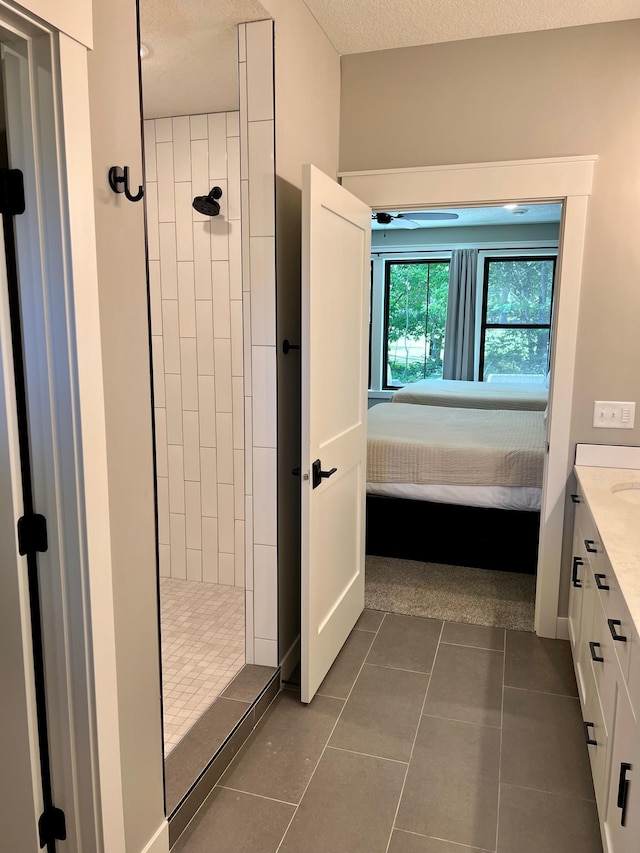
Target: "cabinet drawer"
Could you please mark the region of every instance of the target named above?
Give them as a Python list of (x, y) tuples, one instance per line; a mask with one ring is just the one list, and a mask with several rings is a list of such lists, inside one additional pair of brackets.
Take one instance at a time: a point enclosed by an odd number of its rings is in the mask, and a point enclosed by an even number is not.
[(574, 530), (578, 539), (578, 545), (586, 562), (589, 563), (594, 572), (599, 570), (595, 567), (598, 559), (603, 553), (603, 547), (597, 527), (588, 507), (586, 503), (581, 503), (578, 508), (576, 514), (576, 522)]
[(618, 662), (614, 646), (614, 642), (608, 627), (607, 618), (601, 601), (597, 598), (594, 604), (594, 614), (588, 643), (594, 680), (607, 729), (611, 730), (614, 715), (615, 689), (618, 666)]
[(584, 592), (584, 581), (585, 575), (589, 568), (584, 555), (584, 546), (582, 541), (580, 528), (576, 528), (573, 546), (571, 573), (571, 581), (569, 593), (568, 618), (569, 637), (574, 658), (577, 658), (580, 637)]
[(611, 736), (612, 741), (608, 797), (605, 830), (609, 853), (637, 853), (640, 846), (640, 727), (636, 722), (631, 707), (626, 689), (623, 684), (618, 684), (614, 727)]
[(594, 675), (591, 668), (585, 668), (585, 676), (587, 683), (588, 700), (583, 709), (583, 716), (585, 732), (597, 805), (600, 818), (604, 821), (606, 809), (608, 788), (605, 777), (608, 745), (608, 729), (601, 706), (598, 693), (593, 682)]
[(628, 688), (632, 709), (637, 720), (640, 726), (640, 641), (636, 632), (633, 629), (630, 653)]
[[(580, 625), (582, 613), (583, 597), (581, 586), (582, 582), (577, 579), (570, 589), (568, 611), (568, 622), (569, 638), (574, 657), (580, 640)], [(582, 565), (576, 563), (577, 558), (573, 556), (573, 570), (575, 574)]]
[(582, 604), (579, 637), (579, 642), (576, 648), (575, 667), (580, 700), (583, 708), (588, 704), (595, 689), (595, 682), (591, 672), (591, 653), (589, 642), (592, 638), (592, 634), (595, 608), (598, 602), (593, 580), (593, 575), (588, 567), (584, 567), (582, 578), (582, 586), (580, 591), (583, 599)]
[(629, 679), (629, 668), (632, 646), (638, 640), (626, 604), (622, 595), (616, 578), (604, 554), (597, 564), (598, 568), (594, 572), (594, 578), (599, 598), (603, 607), (607, 623), (607, 627), (625, 682)]

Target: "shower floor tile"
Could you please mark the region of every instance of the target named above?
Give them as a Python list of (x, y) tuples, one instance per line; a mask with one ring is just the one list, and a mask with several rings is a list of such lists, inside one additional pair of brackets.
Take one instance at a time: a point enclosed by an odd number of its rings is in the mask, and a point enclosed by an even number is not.
[(165, 758), (210, 705), (224, 690), (244, 664), (245, 651), (244, 588), (164, 577), (160, 582)]

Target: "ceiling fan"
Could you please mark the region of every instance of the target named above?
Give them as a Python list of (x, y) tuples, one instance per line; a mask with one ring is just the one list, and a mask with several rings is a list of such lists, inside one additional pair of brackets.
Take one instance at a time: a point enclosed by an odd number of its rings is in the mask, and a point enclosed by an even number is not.
[(454, 220), (459, 218), (458, 214), (454, 213), (439, 211), (419, 211), (404, 213), (395, 213), (379, 211), (372, 213), (372, 220), (379, 225), (413, 229), (421, 227), (420, 223), (424, 221), (450, 220)]

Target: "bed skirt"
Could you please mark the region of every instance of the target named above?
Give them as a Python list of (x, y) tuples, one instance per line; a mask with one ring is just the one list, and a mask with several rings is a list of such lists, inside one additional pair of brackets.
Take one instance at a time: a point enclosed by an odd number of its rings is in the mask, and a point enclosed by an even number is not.
[(540, 513), (501, 509), (472, 507), (367, 495), (366, 554), (438, 563), (534, 574), (536, 570), (537, 561)]

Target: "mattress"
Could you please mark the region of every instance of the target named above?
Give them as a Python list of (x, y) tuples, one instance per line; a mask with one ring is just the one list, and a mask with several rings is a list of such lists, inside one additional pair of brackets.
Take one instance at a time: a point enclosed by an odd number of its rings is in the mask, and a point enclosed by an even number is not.
[(548, 388), (542, 384), (527, 384), (491, 382), (478, 382), (459, 380), (444, 380), (424, 379), (406, 385), (394, 393), (390, 402), (463, 408), (543, 411), (548, 404)]
[(395, 405), (379, 404), (368, 411), (367, 483), (407, 483), (420, 485), (542, 487), (546, 430), (542, 412), (473, 409), (420, 406), (399, 403)]
[(542, 489), (534, 487), (500, 486), (480, 486), (424, 485), (409, 483), (369, 483), (367, 485), (367, 494), (378, 496), (475, 507), (506, 509), (521, 511), (540, 511)]

